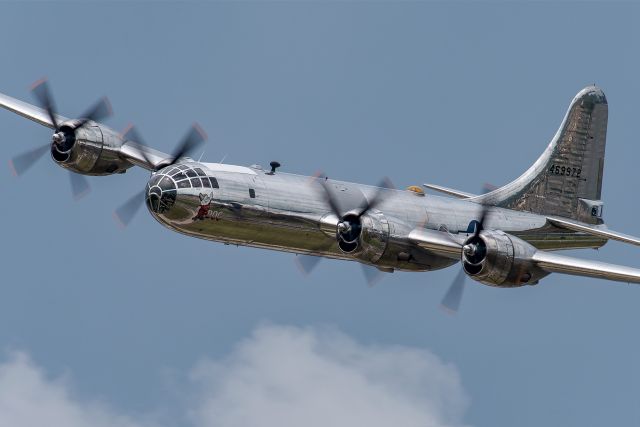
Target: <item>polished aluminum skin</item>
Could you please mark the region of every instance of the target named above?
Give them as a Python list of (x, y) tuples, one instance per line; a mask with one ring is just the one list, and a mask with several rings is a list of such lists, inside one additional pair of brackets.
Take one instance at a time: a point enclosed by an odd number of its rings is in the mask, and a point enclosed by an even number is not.
[[(533, 284), (553, 272), (640, 283), (640, 270), (557, 255), (556, 250), (602, 247), (610, 238), (640, 246), (640, 239), (610, 230), (604, 226), (601, 195), (608, 114), (607, 100), (601, 89), (591, 86), (580, 91), (572, 101), (560, 128), (540, 158), (519, 179), (483, 195), (475, 195), (431, 184), (424, 185), (454, 198), (426, 194), (416, 185), (403, 190), (376, 187), (315, 176), (311, 177), (281, 172), (275, 162), (269, 171), (257, 166), (247, 167), (195, 161), (187, 157), (175, 158), (131, 140), (99, 123), (92, 123), (75, 132), (75, 142), (67, 153), (59, 151), (66, 146), (53, 136), (52, 155), (61, 166), (82, 174), (101, 175), (124, 172), (135, 164), (152, 172), (143, 194), (151, 216), (168, 228), (190, 236), (223, 243), (278, 250), (300, 254), (356, 261), (386, 271), (426, 271), (444, 268), (461, 261), (464, 273), (489, 286), (511, 287)], [(0, 93), (0, 106), (49, 127), (55, 127), (43, 110)], [(59, 116), (60, 123), (73, 127), (75, 121)]]

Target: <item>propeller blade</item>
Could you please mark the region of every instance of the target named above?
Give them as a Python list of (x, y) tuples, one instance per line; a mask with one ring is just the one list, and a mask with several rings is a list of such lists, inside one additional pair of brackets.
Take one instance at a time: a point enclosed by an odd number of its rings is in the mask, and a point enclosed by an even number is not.
[(324, 191), (325, 200), (331, 210), (338, 218), (342, 218), (342, 209), (336, 197), (331, 189), (331, 185), (328, 183), (328, 179), (322, 175), (319, 176), (320, 183)]
[(41, 108), (43, 108), (47, 113), (53, 125), (56, 130), (58, 129), (58, 125), (56, 115), (56, 111), (52, 96), (49, 89), (47, 79), (43, 78), (35, 82), (31, 87), (31, 91), (37, 100)]
[(322, 259), (322, 257), (303, 254), (298, 254), (295, 259), (297, 265), (300, 270), (303, 274), (307, 275), (311, 274), (311, 273)]
[(463, 268), (461, 268), (458, 274), (457, 274), (442, 300), (441, 303), (441, 307), (451, 314), (457, 313), (459, 309), (463, 295), (466, 278), (466, 274)]
[(112, 108), (110, 103), (107, 97), (103, 97), (94, 104), (91, 108), (86, 111), (81, 115), (79, 120), (80, 122), (76, 129), (80, 129), (84, 126), (90, 121), (98, 122), (112, 115)]
[(120, 227), (124, 229), (131, 221), (139, 210), (142, 205), (143, 204), (146, 192), (146, 189), (142, 191), (135, 194), (130, 198), (123, 204), (114, 211), (113, 216), (116, 221)]
[(194, 123), (191, 128), (185, 136), (173, 154), (171, 162), (166, 166), (174, 164), (202, 144), (207, 138), (207, 136), (203, 129), (196, 123)]
[(378, 283), (379, 283), (385, 273), (382, 271), (370, 265), (364, 264), (360, 264), (368, 286), (372, 287)]
[(90, 192), (90, 184), (85, 176), (71, 171), (69, 171), (70, 182), (71, 186), (72, 194), (75, 201), (79, 200), (85, 196)]
[[(488, 213), (490, 209), (490, 206), (485, 204), (481, 204), (481, 213), (479, 217), (478, 223), (476, 225), (473, 236), (477, 237), (483, 229), (485, 220)], [(496, 189), (497, 187), (491, 184), (485, 183), (482, 189), (482, 194), (486, 194)]]
[(385, 189), (393, 189), (395, 188), (393, 184), (388, 177), (384, 177), (378, 185), (374, 194), (369, 200), (364, 203), (358, 216), (360, 217), (367, 213), (369, 210), (374, 209), (384, 201), (385, 197)]
[(27, 170), (49, 150), (51, 144), (46, 144), (46, 145), (33, 149), (15, 157), (9, 161), (9, 165), (12, 173), (15, 177), (23, 174)]

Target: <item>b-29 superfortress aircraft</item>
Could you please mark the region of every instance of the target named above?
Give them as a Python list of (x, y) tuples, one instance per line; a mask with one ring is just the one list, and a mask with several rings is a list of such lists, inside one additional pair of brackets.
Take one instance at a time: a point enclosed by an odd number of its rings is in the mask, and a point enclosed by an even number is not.
[(428, 183), (423, 185), (449, 197), (426, 195), (421, 187), (411, 186), (404, 190), (393, 189), (387, 179), (377, 187), (329, 179), (321, 174), (309, 177), (281, 172), (279, 162), (272, 162), (269, 169), (196, 161), (186, 156), (204, 141), (205, 134), (197, 125), (193, 126), (173, 154), (162, 153), (146, 145), (132, 126), (121, 134), (99, 122), (111, 113), (106, 97), (77, 119), (70, 119), (57, 114), (45, 79), (31, 87), (40, 107), (0, 94), (0, 106), (54, 130), (51, 142), (14, 158), (10, 164), (15, 174), (21, 174), (46, 152), (50, 152), (53, 161), (70, 172), (73, 194), (78, 197), (87, 191), (89, 185), (83, 175), (109, 175), (121, 173), (136, 165), (152, 173), (144, 189), (115, 211), (115, 217), (123, 225), (128, 224), (144, 201), (151, 215), (166, 228), (191, 236), (229, 244), (242, 245), (295, 253), (300, 266), (310, 272), (322, 257), (362, 262), (368, 281), (373, 282), (384, 272), (437, 270), (461, 262), (462, 269), (445, 295), (441, 305), (453, 311), (459, 308), (466, 276), (489, 286), (509, 288), (536, 284), (552, 272), (627, 282), (640, 283), (640, 270), (632, 268), (560, 255), (556, 250), (601, 247), (610, 239), (640, 246), (640, 239), (610, 230), (604, 225), (601, 191), (603, 177), (608, 110), (605, 94), (596, 86), (586, 87), (575, 96), (558, 130), (545, 150), (532, 166), (514, 181), (479, 196)]

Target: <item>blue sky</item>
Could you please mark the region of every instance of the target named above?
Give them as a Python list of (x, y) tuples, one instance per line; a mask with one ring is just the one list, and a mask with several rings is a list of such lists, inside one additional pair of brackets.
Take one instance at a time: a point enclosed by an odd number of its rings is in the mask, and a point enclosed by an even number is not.
[[(367, 287), (356, 264), (326, 260), (308, 279), (299, 274), (291, 255), (192, 240), (161, 227), (143, 210), (124, 233), (116, 227), (110, 213), (147, 182), (146, 172), (134, 169), (122, 176), (91, 178), (92, 193), (73, 203), (66, 173), (46, 158), (18, 180), (6, 170), (0, 184), (4, 193), (0, 322), (0, 424), (19, 426), (50, 424), (84, 426), (336, 425), (441, 425), (446, 426), (639, 425), (640, 346), (636, 342), (640, 288), (616, 283), (552, 275), (536, 286), (513, 290), (494, 289), (470, 281), (458, 317), (445, 316), (437, 307), (457, 268), (422, 274), (394, 273), (373, 289)], [(603, 190), (605, 219), (613, 229), (637, 235), (637, 101), (640, 91), (638, 48), (640, 7), (632, 3), (552, 2), (238, 2), (35, 3), (1, 2), (0, 7), (0, 92), (30, 101), (29, 84), (48, 75), (61, 113), (73, 117), (102, 95), (109, 95), (116, 115), (106, 123), (119, 130), (133, 121), (151, 145), (169, 152), (194, 120), (209, 133), (204, 158), (245, 165), (280, 160), (285, 171), (309, 175), (320, 169), (337, 178), (374, 184), (386, 174), (399, 186), (432, 182), (475, 193), (485, 181), (499, 186), (517, 176), (538, 157), (557, 128), (573, 95), (592, 82), (603, 88), (609, 101), (609, 131)], [(1, 110), (2, 165), (16, 154), (47, 142), (51, 131)], [(578, 252), (584, 257), (640, 267), (637, 248), (612, 242), (599, 251)]]

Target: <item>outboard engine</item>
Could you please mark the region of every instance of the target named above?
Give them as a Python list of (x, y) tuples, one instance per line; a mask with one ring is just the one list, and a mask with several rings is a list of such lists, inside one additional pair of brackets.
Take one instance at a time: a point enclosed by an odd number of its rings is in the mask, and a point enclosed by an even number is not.
[(89, 175), (107, 175), (122, 172), (133, 165), (124, 161), (118, 156), (118, 148), (122, 145), (122, 141), (118, 134), (108, 128), (92, 122), (83, 124), (78, 120), (72, 120), (61, 124), (52, 137), (51, 152), (53, 160), (61, 166), (78, 173)]

